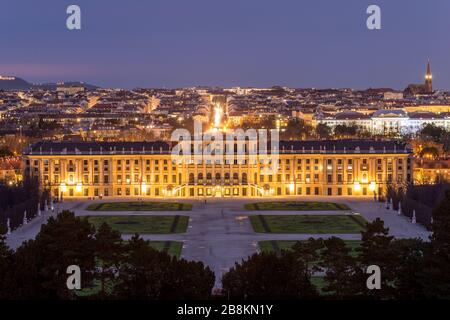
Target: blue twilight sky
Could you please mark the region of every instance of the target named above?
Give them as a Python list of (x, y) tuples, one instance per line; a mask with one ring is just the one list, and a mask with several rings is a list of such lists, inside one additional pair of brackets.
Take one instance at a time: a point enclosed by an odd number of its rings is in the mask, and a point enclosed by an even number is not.
[[(422, 82), (427, 58), (431, 59), (435, 88), (450, 90), (450, 1), (446, 0), (124, 0), (0, 0), (0, 74), (14, 75), (36, 82), (81, 80), (107, 87), (175, 87), (199, 85), (236, 86), (262, 86), (283, 85), (295, 87), (352, 87), (356, 88), (387, 87), (402, 89), (408, 84)], [(82, 13), (82, 31), (70, 31), (66, 29), (66, 7), (71, 4), (80, 5)], [(378, 4), (382, 11), (382, 30), (370, 32), (366, 27), (366, 10), (369, 4)]]

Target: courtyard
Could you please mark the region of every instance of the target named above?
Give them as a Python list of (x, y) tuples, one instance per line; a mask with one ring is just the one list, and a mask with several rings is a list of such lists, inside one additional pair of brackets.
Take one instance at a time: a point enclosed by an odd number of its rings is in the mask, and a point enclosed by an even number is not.
[[(67, 209), (73, 211), (79, 216), (90, 216), (95, 219), (105, 221), (108, 217), (121, 216), (120, 221), (127, 221), (123, 216), (130, 216), (126, 219), (137, 219), (137, 223), (115, 225), (120, 229), (124, 240), (130, 239), (133, 232), (139, 232), (143, 239), (153, 241), (161, 248), (168, 247), (164, 243), (173, 241), (177, 243), (180, 258), (202, 261), (216, 273), (216, 286), (220, 287), (221, 276), (232, 266), (251, 255), (266, 248), (265, 242), (275, 243), (280, 247), (288, 247), (295, 242), (311, 238), (327, 238), (335, 235), (346, 241), (357, 241), (361, 239), (360, 231), (363, 227), (345, 215), (359, 216), (360, 222), (371, 221), (380, 217), (390, 230), (390, 234), (398, 238), (417, 238), (428, 239), (429, 233), (423, 226), (411, 223), (408, 218), (386, 209), (384, 203), (374, 202), (372, 198), (354, 197), (309, 197), (291, 196), (291, 197), (261, 198), (210, 198), (199, 198), (163, 201), (176, 205), (187, 203), (193, 206), (191, 211), (183, 211), (184, 222), (177, 225), (178, 230), (185, 228), (185, 232), (178, 233), (156, 232), (163, 230), (167, 231), (176, 216), (180, 216), (180, 211), (170, 211), (166, 210), (146, 212), (133, 207), (128, 211), (105, 210), (97, 211), (88, 210), (89, 206), (107, 202), (139, 202), (134, 199), (89, 200), (67, 200), (62, 203), (59, 210)], [(284, 202), (329, 202), (347, 206), (350, 210), (282, 210), (278, 208), (271, 210), (264, 210), (264, 215), (274, 216), (273, 223), (282, 216), (288, 216), (285, 221), (289, 221), (294, 216), (308, 215), (308, 219), (319, 219), (320, 223), (316, 223), (314, 228), (305, 226), (292, 232), (255, 232), (251, 223), (255, 217), (262, 214), (262, 210), (249, 210), (244, 206), (249, 203)], [(47, 212), (12, 233), (7, 239), (8, 244), (15, 249), (24, 241), (35, 237), (41, 226), (51, 214)], [(150, 233), (143, 232), (145, 223), (140, 226), (139, 217), (171, 217), (165, 223), (153, 228)], [(323, 217), (313, 218), (321, 215), (332, 216), (343, 216), (345, 223), (345, 230), (342, 223), (330, 223), (334, 218), (323, 223)], [(318, 225), (323, 226), (318, 229), (324, 233), (317, 233)], [(334, 233), (338, 231), (346, 233)]]

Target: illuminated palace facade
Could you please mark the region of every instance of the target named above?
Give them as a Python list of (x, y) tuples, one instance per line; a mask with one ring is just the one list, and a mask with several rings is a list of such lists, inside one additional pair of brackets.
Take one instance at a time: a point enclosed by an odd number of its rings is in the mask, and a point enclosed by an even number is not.
[(222, 161), (218, 163), (207, 161), (196, 163), (189, 161), (178, 163), (172, 159), (170, 144), (165, 142), (39, 142), (30, 147), (24, 154), (25, 175), (38, 178), (42, 189), (49, 189), (53, 196), (66, 198), (121, 197), (157, 198), (162, 197), (253, 197), (276, 196), (310, 196), (314, 195), (333, 196), (373, 196), (384, 192), (388, 184), (405, 184), (412, 180), (412, 171), (411, 150), (404, 145), (391, 141), (350, 140), (338, 141), (283, 141), (279, 143), (278, 170), (272, 174), (261, 174), (264, 163), (263, 157), (251, 163), (245, 159), (243, 163)]

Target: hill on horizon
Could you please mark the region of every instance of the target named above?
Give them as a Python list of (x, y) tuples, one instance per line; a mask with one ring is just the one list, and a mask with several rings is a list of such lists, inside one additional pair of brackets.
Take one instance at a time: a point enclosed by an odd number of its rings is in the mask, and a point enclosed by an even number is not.
[[(55, 90), (60, 83), (51, 83), (53, 82), (38, 84), (34, 84), (30, 83), (23, 79), (18, 77), (8, 76), (0, 76), (0, 90), (21, 90), (38, 89)], [(82, 86), (86, 88), (86, 90), (93, 90), (99, 88), (99, 86), (94, 85), (86, 83), (79, 81), (70, 81), (68, 82), (63, 82), (64, 85), (69, 86)]]
[(0, 90), (9, 90), (26, 89), (30, 89), (32, 86), (32, 84), (28, 82), (21, 78), (16, 77), (15, 76), (13, 80), (9, 79), (11, 77), (0, 77)]

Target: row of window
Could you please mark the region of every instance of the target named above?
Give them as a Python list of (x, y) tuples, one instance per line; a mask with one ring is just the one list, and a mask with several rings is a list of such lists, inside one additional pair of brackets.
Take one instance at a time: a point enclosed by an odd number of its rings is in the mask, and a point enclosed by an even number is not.
[[(138, 159), (132, 160), (129, 159), (125, 160), (116, 160), (117, 167), (121, 167), (122, 165), (129, 166), (133, 163), (135, 167), (140, 165), (140, 160)], [(320, 159), (311, 159), (297, 159), (297, 165), (302, 165), (303, 163), (306, 165), (312, 165), (310, 164), (319, 165), (320, 163)], [(157, 159), (153, 160), (147, 159), (145, 161), (146, 166), (150, 166), (152, 161), (154, 166), (159, 166), (157, 165), (162, 164), (166, 167), (169, 163), (168, 159), (159, 160)], [(278, 159), (278, 164), (282, 165), (283, 161), (285, 165), (289, 165), (294, 162), (292, 159)], [(272, 163), (272, 159), (260, 159), (260, 164), (262, 165), (266, 164), (269, 165)], [(386, 161), (388, 165), (392, 165), (396, 160), (392, 158), (387, 158)], [(339, 158), (335, 160), (337, 165), (343, 165), (345, 161)], [(369, 162), (367, 158), (363, 158), (361, 161), (362, 165), (368, 165)], [(383, 159), (379, 158), (375, 160), (377, 165), (383, 165)], [(84, 168), (85, 167), (89, 166), (89, 160), (84, 159), (82, 163)], [(61, 162), (57, 159), (53, 160), (53, 166), (59, 166)], [(330, 159), (326, 159), (326, 165), (333, 165), (333, 159), (328, 158)], [(100, 160), (94, 159), (93, 161), (93, 165), (98, 167), (100, 163)], [(108, 168), (110, 161), (108, 160), (103, 160), (103, 166)], [(347, 165), (353, 165), (354, 163), (353, 159), (346, 159)], [(68, 166), (75, 166), (75, 160), (68, 160)], [(44, 167), (49, 167), (49, 160), (45, 159), (43, 162)], [(403, 159), (399, 158), (397, 161), (397, 165), (403, 165)], [(34, 166), (39, 166), (39, 160), (34, 160)], [(175, 165), (177, 160), (171, 160), (172, 164)], [(239, 164), (237, 159), (232, 162), (235, 164)], [(243, 164), (247, 163), (245, 158)], [(202, 164), (202, 161), (201, 161), (196, 164)]]
[[(349, 195), (349, 196), (358, 194), (365, 195), (371, 195), (375, 193), (375, 190), (372, 190), (366, 187), (362, 187), (360, 191), (356, 192), (352, 187), (344, 188), (340, 187), (336, 188), (324, 188), (324, 194), (321, 193), (322, 188), (318, 187), (298, 187), (296, 190), (289, 187), (284, 188), (278, 187), (272, 191), (272, 195), (321, 195), (336, 196)], [(223, 196), (247, 196), (247, 188), (225, 188), (222, 190), (217, 190), (213, 188), (189, 188), (188, 190), (189, 196), (212, 196), (216, 195)], [(143, 190), (138, 187), (131, 188), (127, 187), (125, 188), (116, 188), (114, 194), (116, 196), (159, 196), (163, 195), (163, 189), (158, 187), (153, 189), (149, 188)], [(97, 197), (102, 196), (108, 197), (110, 194), (108, 188), (93, 188), (93, 196)], [(70, 197), (79, 196), (74, 188), (69, 188), (66, 195)], [(81, 194), (85, 197), (91, 196), (88, 188), (84, 188)], [(177, 196), (186, 196), (185, 192), (177, 190), (174, 195)], [(55, 198), (59, 196), (57, 188), (54, 191)], [(251, 195), (255, 196), (255, 190), (251, 188)], [(259, 191), (257, 195), (263, 196), (265, 192)], [(378, 189), (378, 193), (381, 194), (382, 189)]]

